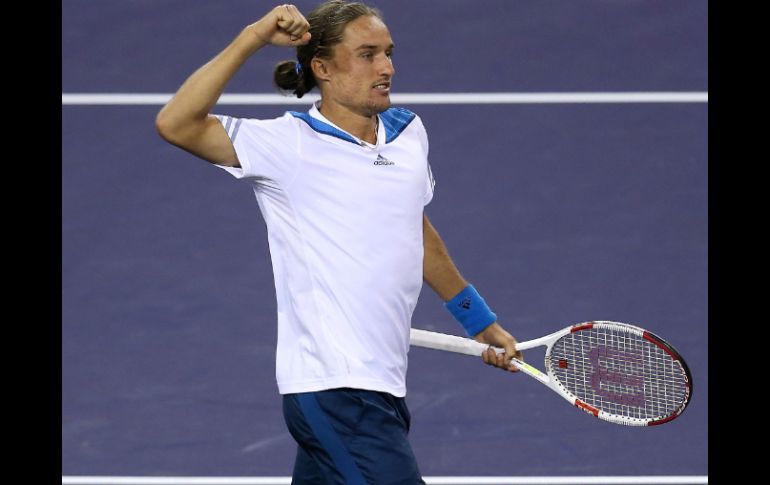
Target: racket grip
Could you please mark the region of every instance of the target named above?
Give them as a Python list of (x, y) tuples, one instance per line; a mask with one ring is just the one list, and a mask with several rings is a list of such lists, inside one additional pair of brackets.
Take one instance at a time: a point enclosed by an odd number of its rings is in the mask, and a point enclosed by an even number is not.
[[(468, 338), (412, 328), (410, 332), (410, 344), (414, 346), (447, 351), (474, 356), (481, 356), (490, 346)], [(492, 347), (497, 353), (504, 352), (504, 348)]]
[[(473, 356), (479, 356), (491, 346), (478, 342), (469, 338), (445, 334), (412, 328), (410, 332), (410, 345), (415, 346), (458, 353)], [(527, 374), (548, 386), (549, 380), (548, 376), (532, 366), (523, 361), (514, 358), (510, 360), (510, 364)], [(497, 353), (503, 353), (504, 349), (492, 346)]]

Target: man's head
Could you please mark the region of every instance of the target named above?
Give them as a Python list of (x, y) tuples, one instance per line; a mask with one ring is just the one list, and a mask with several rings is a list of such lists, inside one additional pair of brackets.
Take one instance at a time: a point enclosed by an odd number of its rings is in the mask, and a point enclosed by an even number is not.
[(311, 37), (310, 43), (297, 47), (299, 74), (294, 61), (281, 63), (276, 67), (275, 81), (279, 88), (291, 90), (300, 97), (317, 85), (325, 101), (340, 104), (351, 110), (370, 115), (386, 110), (390, 105), (389, 94), (390, 82), (394, 72), (390, 57), (393, 46), (393, 42), (378, 10), (362, 3), (333, 0), (323, 3), (307, 15)]

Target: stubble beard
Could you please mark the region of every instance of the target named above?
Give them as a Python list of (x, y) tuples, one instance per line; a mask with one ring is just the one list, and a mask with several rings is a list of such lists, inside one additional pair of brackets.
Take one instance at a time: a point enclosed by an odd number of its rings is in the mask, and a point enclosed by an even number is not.
[(368, 101), (364, 109), (366, 116), (374, 116), (387, 110), (392, 106), (389, 95), (386, 99), (380, 102), (376, 102), (371, 100)]

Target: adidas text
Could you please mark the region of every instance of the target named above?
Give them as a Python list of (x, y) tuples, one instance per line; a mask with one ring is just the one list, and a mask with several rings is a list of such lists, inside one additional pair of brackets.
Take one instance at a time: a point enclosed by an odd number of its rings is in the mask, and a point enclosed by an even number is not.
[(373, 164), (376, 165), (395, 165), (395, 163), (394, 162), (387, 159), (378, 154), (378, 156), (376, 160), (375, 160)]

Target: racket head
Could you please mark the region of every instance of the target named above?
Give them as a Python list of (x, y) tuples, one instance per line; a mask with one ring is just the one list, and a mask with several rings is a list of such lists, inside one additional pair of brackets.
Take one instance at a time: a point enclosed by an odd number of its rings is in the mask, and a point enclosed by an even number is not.
[(691, 399), (693, 382), (689, 368), (680, 354), (664, 339), (640, 327), (619, 322), (595, 321), (572, 326), (558, 338), (547, 346), (545, 365), (548, 374), (559, 391), (575, 401), (575, 405), (598, 418), (618, 424), (633, 426), (651, 426), (666, 423), (681, 415)]

